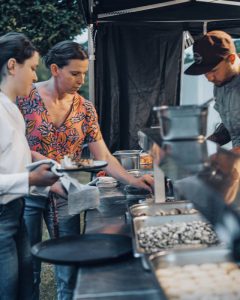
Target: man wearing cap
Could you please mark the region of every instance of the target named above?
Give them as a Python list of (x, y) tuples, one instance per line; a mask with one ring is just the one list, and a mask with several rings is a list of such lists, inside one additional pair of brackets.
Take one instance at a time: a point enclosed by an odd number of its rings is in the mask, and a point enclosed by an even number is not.
[(214, 107), (218, 112), (222, 120), (222, 123), (208, 139), (212, 140), (221, 145), (227, 144), (231, 139), (234, 147), (240, 146), (240, 60), (236, 52), (236, 49), (233, 41), (230, 35), (222, 31), (215, 30), (207, 33), (195, 42), (193, 46), (194, 58), (195, 62), (185, 71), (185, 74), (192, 75), (199, 75), (204, 74), (208, 80), (214, 84), (214, 96), (216, 101)]

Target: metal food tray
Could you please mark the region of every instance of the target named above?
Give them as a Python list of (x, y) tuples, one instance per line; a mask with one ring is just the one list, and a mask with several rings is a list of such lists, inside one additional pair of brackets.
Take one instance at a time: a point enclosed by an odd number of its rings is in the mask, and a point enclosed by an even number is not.
[[(129, 210), (130, 216), (133, 218), (138, 217), (142, 215), (143, 216), (162, 216), (160, 215), (156, 215), (157, 212), (161, 210), (166, 212), (170, 212), (172, 210), (176, 208), (179, 209), (192, 209), (194, 208), (193, 204), (187, 201), (177, 201), (179, 202), (174, 201), (176, 202), (160, 203), (149, 203), (136, 204), (130, 207)], [(184, 214), (175, 214), (178, 215), (186, 215)]]
[(225, 247), (219, 246), (212, 246), (212, 247), (201, 249), (188, 250), (180, 251), (168, 251), (168, 253), (165, 252), (152, 254), (148, 256), (148, 261), (152, 270), (154, 271), (160, 268), (164, 268), (176, 266), (184, 266), (190, 264), (195, 264), (197, 265), (205, 263), (216, 263), (227, 262), (232, 261), (231, 254), (231, 250)]
[(233, 262), (231, 255), (231, 250), (221, 246), (211, 246), (213, 247), (203, 249), (199, 249), (179, 251), (172, 251), (157, 253), (147, 256), (146, 260), (150, 269), (154, 275), (156, 283), (167, 300), (167, 297), (164, 292), (163, 288), (161, 286), (161, 282), (157, 276), (157, 272), (164, 268), (181, 266), (190, 265), (198, 265), (208, 263), (214, 263)]
[[(149, 253), (145, 253), (143, 248), (140, 247), (137, 235), (137, 233), (140, 229), (151, 226), (158, 226), (162, 224), (175, 222), (174, 223), (190, 222), (197, 221), (205, 221), (207, 222), (205, 218), (201, 215), (197, 213), (196, 214), (180, 215), (158, 216), (147, 216), (137, 217), (133, 218), (132, 223), (132, 235), (133, 235), (132, 239), (134, 255), (135, 257), (139, 257), (145, 255), (149, 255)], [(179, 245), (176, 245), (176, 248), (175, 247), (171, 248), (166, 248), (162, 250), (158, 251), (161, 252), (166, 252), (166, 250), (171, 249), (171, 250), (178, 248), (180, 249)], [(201, 245), (197, 245), (199, 249), (199, 247), (203, 248), (207, 246), (205, 245)], [(188, 247), (194, 248), (194, 245), (189, 245), (185, 248), (190, 248)]]
[(144, 198), (138, 199), (140, 198), (134, 199), (127, 199), (126, 197), (127, 201), (126, 203), (127, 209), (127, 210), (125, 214), (126, 218), (126, 220), (129, 224), (131, 222), (133, 217), (131, 213), (131, 208), (140, 205), (150, 205), (154, 203), (154, 198)]

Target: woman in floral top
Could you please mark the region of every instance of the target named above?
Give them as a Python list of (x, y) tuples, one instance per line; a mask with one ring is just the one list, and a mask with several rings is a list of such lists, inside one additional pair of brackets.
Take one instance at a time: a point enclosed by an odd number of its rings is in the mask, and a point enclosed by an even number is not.
[[(51, 78), (46, 81), (37, 83), (31, 92), (28, 98), (18, 98), (18, 105), (23, 115), (26, 122), (27, 132), (27, 138), (31, 149), (47, 157), (60, 161), (64, 155), (71, 154), (75, 160), (80, 158), (83, 144), (87, 143), (90, 151), (96, 160), (100, 160), (107, 161), (108, 165), (105, 169), (107, 173), (123, 183), (130, 184), (136, 187), (152, 190), (153, 180), (151, 176), (145, 175), (140, 178), (136, 178), (129, 174), (119, 163), (116, 158), (112, 156), (104, 142), (99, 128), (97, 115), (92, 103), (86, 100), (77, 93), (84, 82), (85, 75), (88, 69), (88, 55), (78, 43), (70, 41), (63, 41), (51, 48), (45, 58), (45, 63), (51, 72)], [(43, 216), (47, 226), (51, 237), (53, 237), (54, 225), (54, 215), (51, 208), (51, 201), (46, 199), (38, 199), (38, 201), (26, 197), (25, 211), (24, 215), (32, 245), (41, 241), (42, 231), (42, 218)], [(67, 201), (66, 197), (58, 197), (56, 205), (59, 227), (59, 236), (80, 234), (80, 223), (78, 215), (72, 216), (68, 215), (67, 210)], [(56, 274), (57, 280), (57, 289), (58, 299), (64, 300), (68, 299), (72, 299), (77, 270), (74, 266), (57, 266)], [(35, 300), (39, 299), (39, 289), (41, 265), (39, 261), (34, 261), (35, 281)]]
[(76, 92), (73, 98), (69, 113), (65, 115), (65, 119), (62, 119), (62, 123), (57, 126), (48, 111), (47, 107), (41, 97), (36, 87), (34, 87), (30, 94), (29, 98), (18, 98), (18, 105), (24, 117), (27, 127), (26, 135), (31, 149), (41, 154), (59, 162), (64, 156), (70, 153), (73, 160), (79, 159), (81, 157), (82, 147), (84, 143), (89, 143), (98, 141), (102, 139), (102, 136), (99, 128), (97, 115), (95, 109), (90, 101), (86, 100)]

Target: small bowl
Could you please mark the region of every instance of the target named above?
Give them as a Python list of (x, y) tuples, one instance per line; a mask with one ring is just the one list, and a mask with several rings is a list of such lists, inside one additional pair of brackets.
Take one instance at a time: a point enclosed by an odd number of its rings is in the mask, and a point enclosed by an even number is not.
[(98, 177), (98, 182), (97, 180), (96, 186), (100, 188), (100, 187), (103, 188), (112, 188), (117, 186), (118, 184), (117, 180), (112, 177), (105, 176), (101, 177), (102, 176)]
[(132, 175), (137, 178), (141, 177), (142, 175), (143, 174), (139, 171), (141, 170), (135, 169), (131, 170), (128, 170), (128, 173)]

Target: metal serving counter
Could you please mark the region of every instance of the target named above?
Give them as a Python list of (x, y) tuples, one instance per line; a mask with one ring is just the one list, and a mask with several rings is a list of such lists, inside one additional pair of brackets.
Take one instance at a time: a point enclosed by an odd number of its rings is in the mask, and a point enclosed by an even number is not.
[[(173, 180), (175, 191), (186, 200), (190, 200), (194, 205), (206, 218), (227, 244), (235, 260), (240, 261), (240, 217), (236, 209), (239, 204), (240, 194), (239, 190), (240, 182), (240, 156), (232, 152), (223, 149), (211, 142), (203, 140), (173, 141), (152, 141), (152, 151), (156, 160), (155, 165), (161, 168), (168, 177)], [(166, 299), (161, 289), (157, 287), (153, 274), (143, 269), (141, 262), (138, 258), (131, 257), (125, 260), (109, 264), (80, 268), (75, 290), (74, 300), (81, 299), (131, 300), (136, 299), (153, 300)], [(102, 189), (99, 210), (87, 211), (86, 233), (102, 233), (131, 235), (129, 224), (125, 221), (125, 215), (128, 205), (128, 201), (120, 188), (116, 189)], [(175, 200), (181, 200), (178, 196)]]
[[(131, 257), (115, 263), (79, 268), (74, 296), (74, 300), (81, 299), (85, 299), (128, 300), (154, 300), (165, 299), (155, 284), (154, 277), (152, 273), (144, 270), (140, 260), (131, 256)], [(112, 189), (100, 189), (101, 193), (100, 205), (99, 210), (91, 210), (87, 212), (86, 221), (86, 233), (113, 233), (130, 235), (130, 226), (126, 223), (125, 214), (127, 207), (127, 201), (120, 189), (114, 188)]]

